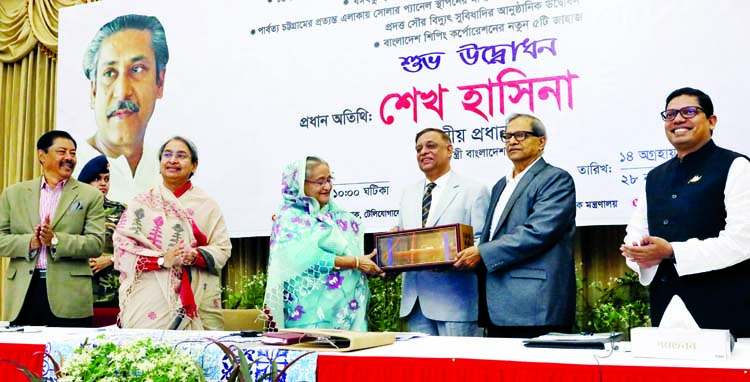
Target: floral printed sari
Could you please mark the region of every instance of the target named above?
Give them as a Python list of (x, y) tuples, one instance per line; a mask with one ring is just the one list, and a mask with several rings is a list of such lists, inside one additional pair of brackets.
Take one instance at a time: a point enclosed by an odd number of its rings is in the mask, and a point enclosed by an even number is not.
[(335, 256), (363, 256), (363, 233), (360, 220), (331, 201), (321, 209), (316, 199), (304, 195), (305, 159), (289, 165), (283, 173), (282, 184), (283, 202), (279, 211), (274, 215), (270, 243), (270, 258), (265, 303), (277, 323), (277, 327), (296, 328), (326, 328), (367, 331), (366, 311), (370, 295), (365, 275), (357, 270), (334, 268)]
[[(120, 271), (120, 324), (124, 328), (183, 329), (223, 330), (223, 317), (221, 312), (220, 279), (221, 270), (231, 255), (231, 245), (228, 232), (219, 205), (202, 190), (192, 185), (178, 198), (162, 184), (136, 196), (120, 219), (114, 238), (115, 250), (115, 268)], [(185, 251), (195, 247), (205, 260), (205, 266), (182, 266), (153, 270), (148, 266), (181, 241), (184, 241)]]

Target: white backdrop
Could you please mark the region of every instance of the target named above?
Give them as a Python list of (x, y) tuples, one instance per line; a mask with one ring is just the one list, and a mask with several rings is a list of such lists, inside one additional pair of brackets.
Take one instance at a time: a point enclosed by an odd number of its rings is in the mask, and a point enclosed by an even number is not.
[[(59, 42), (57, 128), (70, 131), (82, 143), (95, 129), (93, 111), (89, 107), (89, 86), (81, 68), (84, 49), (100, 26), (119, 15), (133, 13), (157, 16), (165, 27), (170, 53), (163, 99), (158, 101), (147, 131), (146, 143), (157, 148), (169, 135), (182, 134), (197, 142), (201, 163), (193, 183), (208, 190), (221, 204), (233, 237), (268, 235), (272, 216), (280, 202), (280, 177), (285, 164), (309, 154), (328, 159), (335, 177), (336, 202), (362, 217), (367, 232), (385, 230), (394, 225), (402, 188), (422, 177), (415, 160), (414, 135), (424, 127), (437, 127), (452, 131), (456, 153), (451, 164), (456, 171), (491, 186), (511, 168), (497, 134), (503, 130), (505, 117), (512, 112), (532, 112), (544, 121), (549, 132), (545, 160), (571, 172), (577, 185), (577, 225), (626, 224), (648, 170), (675, 154), (664, 135), (660, 116), (666, 95), (677, 87), (690, 86), (702, 89), (712, 97), (719, 120), (715, 136), (718, 145), (748, 153), (742, 120), (748, 83), (744, 39), (749, 29), (740, 15), (750, 12), (750, 3), (740, 1), (660, 0), (552, 0), (532, 1), (444, 0), (422, 1), (373, 0), (177, 1), (109, 1), (61, 9)], [(559, 84), (559, 103), (551, 91)], [(482, 101), (470, 110), (480, 93)]]

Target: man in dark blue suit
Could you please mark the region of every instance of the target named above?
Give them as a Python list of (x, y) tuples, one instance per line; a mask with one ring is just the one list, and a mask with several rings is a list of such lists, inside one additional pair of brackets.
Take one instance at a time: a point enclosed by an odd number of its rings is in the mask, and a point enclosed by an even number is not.
[(573, 245), (576, 208), (575, 185), (569, 173), (546, 162), (542, 157), (547, 140), (545, 127), (538, 118), (525, 114), (513, 114), (508, 118), (503, 139), (507, 156), (513, 163), (513, 169), (493, 186), (484, 230), (480, 243), (459, 253), (455, 267), (462, 269), (476, 269), (479, 277), (479, 324), (485, 326), (489, 337), (529, 338), (552, 332), (570, 332), (574, 323), (576, 290)]

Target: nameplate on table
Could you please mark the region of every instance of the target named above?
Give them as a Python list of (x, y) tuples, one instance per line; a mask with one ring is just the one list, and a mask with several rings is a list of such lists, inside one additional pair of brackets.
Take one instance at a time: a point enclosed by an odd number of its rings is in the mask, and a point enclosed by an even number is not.
[(631, 329), (631, 338), (632, 354), (637, 357), (673, 359), (706, 360), (712, 360), (727, 359), (731, 354), (734, 342), (729, 330), (703, 329), (687, 329), (642, 327)]

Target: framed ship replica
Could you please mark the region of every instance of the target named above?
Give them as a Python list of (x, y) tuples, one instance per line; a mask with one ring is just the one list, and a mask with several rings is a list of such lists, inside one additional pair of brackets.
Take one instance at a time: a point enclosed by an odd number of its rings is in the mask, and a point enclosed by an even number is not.
[(447, 225), (390, 232), (375, 233), (374, 235), (377, 252), (376, 262), (380, 268), (386, 271), (407, 271), (432, 268), (449, 267), (456, 261), (456, 256), (460, 251), (473, 245), (474, 241), (472, 226), (460, 224)]

